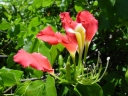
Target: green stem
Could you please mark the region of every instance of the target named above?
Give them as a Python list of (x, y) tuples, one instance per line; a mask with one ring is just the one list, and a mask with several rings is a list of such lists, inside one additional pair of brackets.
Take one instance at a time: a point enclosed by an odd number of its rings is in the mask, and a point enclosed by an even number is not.
[(85, 47), (84, 57), (84, 61), (86, 64), (86, 59), (88, 51), (88, 48), (90, 43), (88, 42), (86, 42)]
[(70, 68), (70, 64), (71, 63), (67, 62), (66, 67), (66, 79), (69, 81), (71, 81), (71, 77)]
[[(86, 59), (88, 51), (89, 43), (90, 42), (86, 42), (85, 46), (84, 57), (84, 62), (86, 65)], [(84, 75), (84, 71), (83, 69), (82, 72)], [(82, 68), (84, 69), (84, 67)]]
[(80, 75), (82, 71), (82, 75), (83, 74), (84, 66), (83, 68), (82, 61), (82, 54), (79, 54), (78, 67), (78, 75)]
[(76, 64), (75, 59), (75, 55), (73, 56), (71, 56), (73, 61), (74, 67), (74, 81), (76, 78)]
[(64, 79), (59, 78), (59, 77), (54, 74), (49, 74), (52, 75), (54, 77), (59, 80), (67, 83), (68, 81)]

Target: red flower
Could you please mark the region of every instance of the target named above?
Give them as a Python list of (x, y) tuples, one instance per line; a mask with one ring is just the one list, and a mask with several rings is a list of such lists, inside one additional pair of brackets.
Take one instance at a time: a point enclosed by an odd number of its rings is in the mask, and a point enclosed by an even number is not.
[(90, 42), (95, 34), (98, 28), (98, 21), (94, 18), (92, 14), (87, 11), (82, 11), (78, 13), (76, 17), (76, 22), (71, 19), (69, 13), (68, 12), (64, 12), (60, 14), (61, 22), (62, 20), (62, 25), (66, 31), (68, 31), (72, 29), (73, 30), (77, 29), (76, 28), (79, 24), (80, 22), (85, 29), (86, 30), (85, 35), (85, 40), (89, 41)]
[(98, 22), (92, 14), (91, 14), (87, 11), (83, 11), (78, 13), (76, 18), (76, 22), (81, 23), (82, 23), (83, 26), (86, 30), (86, 40), (90, 42), (98, 29)]
[(37, 34), (37, 38), (38, 38), (46, 42), (47, 42), (52, 45), (56, 45), (56, 44), (60, 43), (67, 48), (67, 50), (71, 53), (75, 53), (77, 49), (77, 45), (78, 47), (75, 35), (71, 33), (67, 33), (66, 35), (62, 35), (61, 33), (57, 32), (55, 33), (49, 25), (48, 27), (47, 27), (43, 30), (42, 30)]
[(18, 51), (18, 52), (14, 57), (14, 61), (20, 64), (24, 67), (26, 67), (30, 66), (38, 70), (42, 70), (43, 72), (47, 72), (51, 74), (54, 74), (54, 69), (52, 69), (51, 65), (48, 59), (46, 59), (48, 58), (44, 56), (39, 53), (33, 52), (35, 53), (29, 54), (31, 53), (28, 53), (22, 49)]

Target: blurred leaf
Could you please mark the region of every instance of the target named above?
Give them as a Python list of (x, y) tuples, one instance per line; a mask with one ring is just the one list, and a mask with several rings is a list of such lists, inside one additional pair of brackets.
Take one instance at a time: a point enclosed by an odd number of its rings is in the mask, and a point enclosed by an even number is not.
[(66, 86), (62, 86), (61, 90), (59, 92), (58, 96), (67, 96), (67, 94), (69, 90)]
[(125, 74), (125, 79), (127, 82), (128, 84), (128, 67), (127, 70)]
[(93, 4), (93, 6), (98, 6), (98, 1), (94, 1)]
[(0, 69), (0, 77), (3, 81), (4, 82), (4, 86), (12, 86), (18, 83), (19, 83), (19, 81), (23, 72), (21, 71), (8, 69)]
[(113, 96), (115, 89), (114, 84), (110, 82), (106, 82), (103, 87), (104, 95), (105, 96)]
[(44, 87), (44, 82), (41, 80), (37, 80), (35, 81), (31, 82), (33, 81), (28, 81), (20, 84), (17, 89), (16, 88), (15, 95), (13, 96), (43, 96), (43, 93), (44, 89), (43, 91)]
[(55, 0), (42, 0), (42, 7), (47, 7), (54, 3)]
[(4, 83), (1, 77), (0, 78), (0, 90), (4, 88)]
[(15, 36), (20, 33), (20, 24), (18, 24), (14, 26), (14, 36)]
[(46, 80), (46, 86), (45, 84), (46, 88), (46, 92), (47, 96), (57, 96), (55, 85), (55, 82), (54, 78), (49, 75), (48, 76)]
[(119, 16), (121, 18), (128, 18), (128, 8), (127, 3), (128, 5), (128, 0), (116, 0), (115, 6), (116, 10), (115, 9), (117, 16)]
[(4, 19), (0, 25), (0, 30), (4, 30), (9, 29), (11, 28), (11, 24), (5, 20)]
[(33, 4), (31, 5), (37, 8), (39, 8), (41, 5), (41, 0), (34, 0)]
[(52, 46), (50, 50), (51, 60), (51, 64), (53, 64), (55, 62), (56, 58), (58, 55), (58, 53), (59, 55), (61, 51), (62, 52), (64, 48), (61, 44), (59, 44), (55, 46)]
[(15, 64), (14, 60), (13, 59), (14, 53), (11, 53), (8, 58), (6, 62), (7, 63), (7, 67), (10, 68)]
[[(30, 22), (29, 26), (34, 26), (35, 27), (39, 25), (40, 24), (41, 24), (39, 17), (36, 17), (32, 18), (32, 20)], [(39, 1), (40, 1), (41, 0), (39, 0)]]
[(63, 0), (55, 0), (56, 3), (58, 7), (59, 7), (62, 1)]
[(110, 0), (111, 4), (114, 6), (116, 2), (116, 0)]
[(35, 68), (34, 73), (34, 75), (38, 78), (40, 78), (43, 74), (44, 73), (40, 70), (36, 70)]
[(29, 52), (30, 50), (30, 48), (32, 44), (31, 40), (30, 42), (29, 42), (23, 46), (23, 49)]
[(82, 11), (83, 9), (84, 11), (85, 5), (85, 1), (83, 0), (81, 0), (81, 2), (78, 0), (76, 0), (75, 5), (75, 10), (78, 12)]
[(103, 96), (103, 91), (100, 85), (96, 83), (95, 84), (89, 85), (83, 85), (79, 84), (76, 86), (77, 92), (79, 92), (80, 95), (81, 93), (81, 96)]

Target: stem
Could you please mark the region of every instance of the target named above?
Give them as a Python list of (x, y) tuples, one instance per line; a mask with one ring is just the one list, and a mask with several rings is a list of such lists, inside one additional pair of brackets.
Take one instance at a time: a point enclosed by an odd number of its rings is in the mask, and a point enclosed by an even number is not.
[(78, 71), (79, 69), (78, 74), (81, 74), (81, 71), (83, 75), (83, 69), (84, 67), (82, 65), (82, 61), (81, 57), (82, 59), (82, 54), (79, 54), (78, 67)]
[(76, 64), (75, 59), (75, 55), (73, 56), (71, 56), (73, 61), (74, 67), (74, 81), (76, 78)]
[(90, 43), (87, 41), (85, 45), (85, 49), (84, 56), (84, 61), (86, 65), (86, 59), (88, 51), (88, 48)]
[(67, 62), (66, 67), (66, 77), (68, 81), (71, 81), (71, 77), (70, 68), (70, 64), (71, 63)]
[(14, 94), (3, 94), (3, 96), (14, 96)]
[(61, 81), (69, 82), (67, 80), (59, 78), (59, 77), (54, 74), (49, 74)]
[[(85, 46), (84, 59), (85, 65), (86, 63), (86, 59), (88, 51), (89, 43), (90, 42), (86, 42)], [(82, 70), (83, 75), (84, 74), (84, 70)]]

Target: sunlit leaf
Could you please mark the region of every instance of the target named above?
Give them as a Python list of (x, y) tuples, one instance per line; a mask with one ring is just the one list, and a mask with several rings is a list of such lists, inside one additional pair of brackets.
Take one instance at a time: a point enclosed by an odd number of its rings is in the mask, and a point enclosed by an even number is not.
[(46, 88), (46, 92), (47, 96), (57, 96), (55, 85), (55, 81), (54, 78), (49, 75), (46, 80), (46, 86), (45, 84)]
[(41, 80), (37, 80), (32, 82), (30, 81), (28, 81), (20, 84), (16, 90), (15, 92), (15, 96), (43, 96), (44, 86), (44, 82)]
[(4, 20), (3, 20), (1, 24), (0, 25), (0, 30), (3, 30), (10, 29), (11, 26), (10, 23)]
[(3, 81), (4, 82), (4, 86), (12, 86), (18, 83), (19, 83), (21, 76), (23, 72), (21, 71), (8, 69), (0, 69), (0, 77)]
[(42, 7), (46, 7), (51, 5), (52, 3), (53, 5), (54, 0), (42, 0)]

